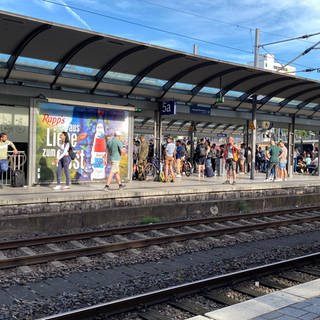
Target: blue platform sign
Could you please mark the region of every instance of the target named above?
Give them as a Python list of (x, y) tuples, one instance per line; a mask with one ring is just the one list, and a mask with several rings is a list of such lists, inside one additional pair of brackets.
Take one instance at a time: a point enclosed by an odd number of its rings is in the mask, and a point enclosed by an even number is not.
[(160, 114), (163, 115), (175, 115), (176, 113), (176, 102), (174, 101), (164, 101), (160, 107)]
[(194, 105), (191, 105), (190, 108), (190, 113), (204, 115), (210, 115), (211, 113), (211, 109), (210, 107), (206, 107)]
[(227, 134), (223, 133), (219, 133), (218, 132), (217, 137), (227, 137)]

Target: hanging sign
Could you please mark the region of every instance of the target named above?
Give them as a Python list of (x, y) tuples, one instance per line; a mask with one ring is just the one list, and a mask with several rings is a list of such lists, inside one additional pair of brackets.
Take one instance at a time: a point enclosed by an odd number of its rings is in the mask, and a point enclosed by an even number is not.
[(211, 107), (206, 107), (194, 105), (191, 105), (190, 108), (190, 113), (194, 114), (209, 115), (211, 114)]
[(254, 130), (255, 128), (255, 126), (253, 121), (249, 121), (249, 129)]
[(164, 101), (160, 106), (160, 114), (163, 115), (175, 115), (176, 113), (176, 102), (174, 101)]

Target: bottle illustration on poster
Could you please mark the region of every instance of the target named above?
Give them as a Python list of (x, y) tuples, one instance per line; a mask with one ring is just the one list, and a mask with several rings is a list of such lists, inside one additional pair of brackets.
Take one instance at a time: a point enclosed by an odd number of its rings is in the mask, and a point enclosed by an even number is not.
[(99, 118), (97, 122), (96, 128), (94, 136), (94, 140), (92, 145), (91, 158), (92, 171), (91, 176), (91, 180), (98, 179), (104, 179), (106, 175), (105, 168), (105, 164), (104, 160), (106, 155), (106, 142), (105, 135), (104, 122), (102, 118), (102, 114), (100, 112)]

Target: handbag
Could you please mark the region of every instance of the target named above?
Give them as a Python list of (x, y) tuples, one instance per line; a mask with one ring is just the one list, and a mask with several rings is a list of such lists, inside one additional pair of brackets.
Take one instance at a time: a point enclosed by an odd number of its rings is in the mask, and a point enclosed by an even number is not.
[(71, 159), (72, 160), (74, 160), (76, 158), (76, 154), (73, 150), (71, 146), (70, 147), (68, 152)]

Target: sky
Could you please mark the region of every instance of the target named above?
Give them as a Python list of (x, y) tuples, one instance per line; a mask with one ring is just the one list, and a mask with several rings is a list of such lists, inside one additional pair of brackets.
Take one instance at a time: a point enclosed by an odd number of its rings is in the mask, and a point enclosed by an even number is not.
[[(194, 43), (198, 48), (198, 55), (243, 64), (253, 63), (254, 52), (255, 32), (257, 27), (260, 31), (260, 54), (270, 53), (275, 55), (276, 61), (285, 65), (300, 55), (302, 56), (290, 64), (297, 68), (297, 76), (312, 79), (320, 80), (320, 71), (306, 72), (305, 69), (320, 68), (319, 54), (320, 44), (306, 54), (301, 54), (320, 41), (320, 1), (316, 0), (199, 0), (73, 0), (0, 0), (0, 10), (6, 11), (94, 31), (186, 52), (192, 53)], [(311, 37), (273, 44), (270, 43), (294, 38), (315, 33), (319, 34)]]

